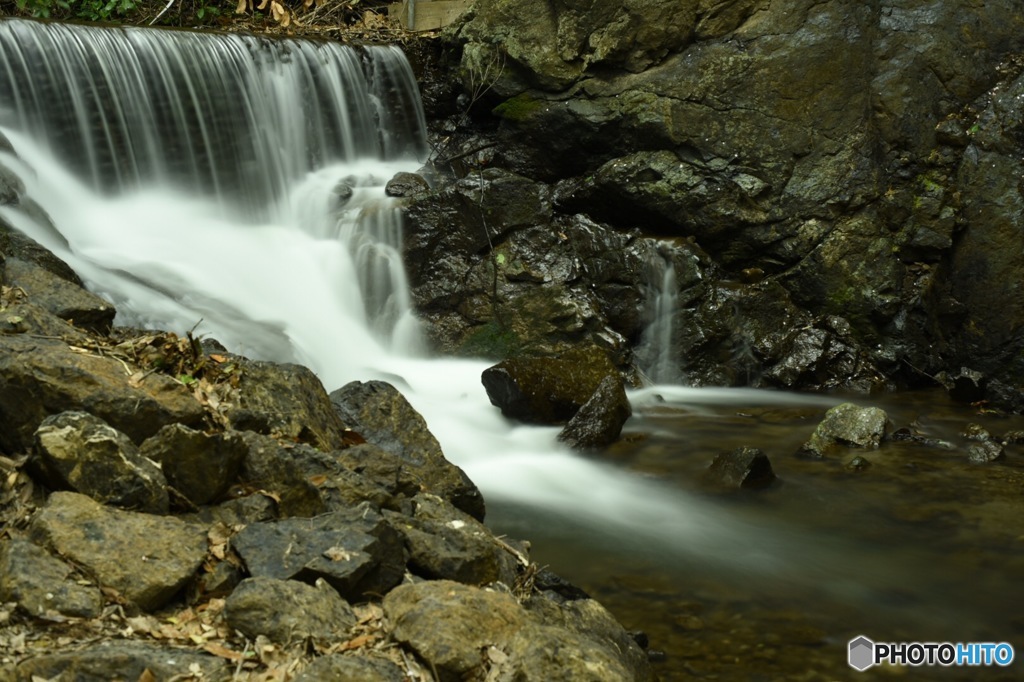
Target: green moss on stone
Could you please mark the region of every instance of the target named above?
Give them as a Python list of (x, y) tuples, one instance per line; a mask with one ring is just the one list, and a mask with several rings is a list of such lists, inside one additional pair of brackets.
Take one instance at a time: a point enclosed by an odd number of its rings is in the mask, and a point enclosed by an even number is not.
[(523, 122), (527, 120), (545, 104), (528, 93), (522, 93), (512, 98), (511, 98), (500, 104), (493, 109), (494, 114), (506, 120), (514, 122)]
[(492, 321), (477, 327), (467, 335), (458, 349), (458, 354), (467, 357), (477, 357), (498, 360), (516, 356), (522, 348), (522, 342), (516, 333), (495, 321)]

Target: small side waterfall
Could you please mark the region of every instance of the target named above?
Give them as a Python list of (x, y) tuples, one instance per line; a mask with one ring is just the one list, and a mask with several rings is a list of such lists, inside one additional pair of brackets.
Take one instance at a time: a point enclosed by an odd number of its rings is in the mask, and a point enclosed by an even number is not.
[(679, 294), (676, 270), (671, 243), (662, 242), (648, 263), (648, 292), (645, 316), (647, 324), (636, 352), (637, 365), (646, 378), (656, 384), (682, 384), (684, 379), (679, 352), (676, 347), (679, 310)]

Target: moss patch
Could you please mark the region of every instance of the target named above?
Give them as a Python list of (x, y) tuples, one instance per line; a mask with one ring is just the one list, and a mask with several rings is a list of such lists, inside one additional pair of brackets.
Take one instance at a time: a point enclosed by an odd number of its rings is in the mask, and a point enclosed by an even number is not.
[(522, 93), (509, 99), (495, 107), (492, 112), (496, 115), (506, 120), (514, 122), (523, 122), (527, 120), (544, 105), (544, 103), (528, 93)]

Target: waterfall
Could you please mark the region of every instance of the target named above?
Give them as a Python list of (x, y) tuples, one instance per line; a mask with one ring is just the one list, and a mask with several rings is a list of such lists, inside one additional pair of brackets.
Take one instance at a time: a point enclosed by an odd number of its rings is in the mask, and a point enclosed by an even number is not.
[(677, 335), (679, 295), (676, 269), (673, 259), (673, 249), (670, 243), (662, 242), (648, 262), (648, 290), (645, 319), (647, 323), (636, 351), (637, 365), (645, 377), (654, 384), (683, 384), (681, 361), (676, 347)]
[[(21, 178), (27, 194), (20, 206), (0, 206), (0, 217), (62, 256), (93, 289), (115, 302), (122, 323), (211, 335), (232, 350), (262, 359), (303, 363), (315, 371), (329, 391), (353, 380), (402, 377), (402, 391), (425, 418), (450, 460), (463, 467), (491, 503), (520, 505), (571, 518), (619, 537), (645, 537), (685, 552), (709, 552), (734, 561), (734, 528), (710, 507), (655, 481), (568, 451), (556, 441), (557, 428), (526, 427), (508, 422), (490, 403), (480, 381), (485, 361), (423, 358), (409, 352), (417, 337), (400, 257), (400, 217), (384, 194), (384, 184), (396, 171), (417, 169), (426, 144), (416, 85), (402, 53), (394, 48), (353, 49), (333, 44), (139, 29), (90, 28), (14, 20), (0, 21), (0, 130), (14, 152), (0, 151), (0, 164)], [(659, 289), (666, 291), (657, 320), (671, 318), (672, 269), (666, 256)], [(693, 389), (664, 395), (672, 402), (688, 403), (705, 399)]]
[[(332, 306), (348, 323), (348, 337), (363, 356), (376, 344), (415, 344), (417, 338), (400, 257), (401, 219), (392, 201), (384, 196), (384, 183), (398, 170), (414, 170), (425, 153), (425, 124), (417, 88), (403, 53), (395, 47), (352, 48), (333, 43), (129, 28), (102, 28), (5, 19), (0, 26), (0, 125), (19, 153), (6, 164), (20, 173), (31, 198), (40, 203), (62, 237), (35, 217), (6, 211), (6, 219), (69, 259), (93, 287), (114, 301), (126, 321), (188, 329), (203, 318), (222, 341), (259, 356), (310, 360), (288, 347), (301, 344), (288, 329), (290, 318), (309, 313), (301, 292), (284, 301), (283, 279), (332, 292)], [(296, 273), (282, 269), (283, 254), (293, 252), (305, 263)], [(172, 299), (158, 303), (136, 291), (141, 284)], [(263, 236), (260, 245), (239, 238), (239, 228)], [(258, 334), (246, 332), (243, 318), (258, 322)], [(194, 276), (206, 258), (204, 282)], [(131, 233), (117, 234), (121, 222)]]

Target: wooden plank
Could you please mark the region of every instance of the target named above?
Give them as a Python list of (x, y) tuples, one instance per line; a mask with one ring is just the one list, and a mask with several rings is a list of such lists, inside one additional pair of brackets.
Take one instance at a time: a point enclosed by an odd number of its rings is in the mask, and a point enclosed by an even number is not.
[(396, 3), (389, 5), (389, 17), (400, 22), (403, 27), (413, 31), (425, 31), (441, 29), (451, 23), (469, 8), (472, 0), (415, 0), (412, 4), (413, 14), (412, 23), (410, 27), (410, 5), (409, 1)]

